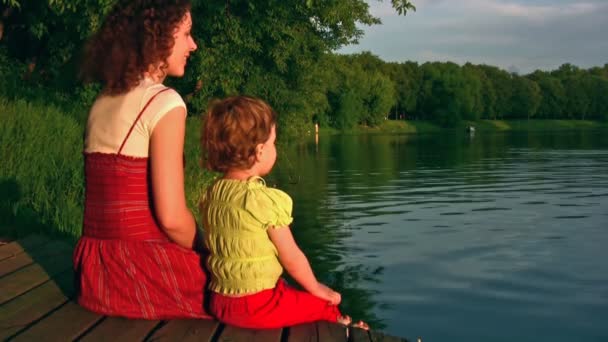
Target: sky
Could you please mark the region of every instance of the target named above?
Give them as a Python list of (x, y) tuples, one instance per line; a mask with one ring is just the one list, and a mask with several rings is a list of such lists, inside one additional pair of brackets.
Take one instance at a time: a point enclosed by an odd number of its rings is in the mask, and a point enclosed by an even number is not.
[(379, 1), (369, 0), (370, 12), (382, 20), (382, 25), (362, 26), (366, 34), (357, 44), (340, 49), (338, 53), (352, 53), (368, 51), (388, 62), (416, 61), (420, 63), (431, 61), (451, 61), (462, 65), (467, 62), (497, 66), (508, 71), (526, 74), (538, 69), (547, 71), (556, 69), (566, 62), (585, 69), (595, 66), (602, 66), (608, 62), (608, 0), (411, 0), (418, 10), (400, 17), (391, 6), (390, 0)]

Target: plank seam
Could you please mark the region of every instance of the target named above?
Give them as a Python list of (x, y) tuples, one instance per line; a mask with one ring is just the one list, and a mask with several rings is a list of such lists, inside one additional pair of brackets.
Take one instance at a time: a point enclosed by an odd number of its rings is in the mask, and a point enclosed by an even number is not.
[(29, 329), (44, 319), (48, 317), (66, 305), (71, 301), (69, 299), (64, 302), (56, 307), (45, 314), (24, 326), (24, 327), (6, 339), (7, 341), (12, 339), (16, 337), (25, 331)]
[(226, 325), (220, 322), (217, 326), (217, 327), (214, 333), (211, 335), (210, 342), (217, 342), (219, 339), (226, 326)]
[(75, 338), (74, 337), (74, 341), (79, 341), (86, 335), (99, 325), (108, 318), (106, 317), (108, 316), (101, 316), (103, 317), (94, 323)]
[(17, 243), (22, 248), (11, 254), (4, 257), (0, 256), (0, 261), (3, 261), (9, 258), (14, 257), (27, 251), (27, 249), (34, 249), (39, 247), (50, 243), (50, 241), (45, 239), (46, 240), (40, 240), (36, 241), (28, 246), (26, 241), (26, 247), (23, 247), (21, 244), (29, 238), (36, 239), (42, 239), (43, 237), (37, 234), (35, 234), (24, 238), (11, 241), (0, 245), (0, 248), (10, 245), (12, 243)]
[[(0, 275), (0, 280), (5, 277), (10, 275), (18, 271), (35, 263), (36, 262), (32, 260), (30, 263), (26, 264), (23, 265), (18, 268), (7, 273), (1, 276)], [(6, 259), (1, 261), (0, 262), (8, 261), (8, 259)]]
[[(37, 265), (42, 268), (43, 268), (45, 280), (43, 280), (38, 284), (24, 291), (25, 292), (18, 293), (12, 297), (0, 302), (0, 306), (1, 306), (19, 297), (44, 284), (49, 281), (53, 281), (61, 275), (67, 272), (71, 272), (72, 267), (70, 266), (67, 267), (58, 271), (53, 272), (49, 274), (44, 268), (44, 267), (39, 264), (35, 262), (23, 267), (18, 270), (19, 271), (23, 270), (29, 267), (33, 267)], [(4, 277), (0, 278), (0, 279), (4, 279)], [(31, 282), (35, 284), (37, 282)], [(70, 297), (67, 294), (66, 297)], [(18, 271), (12, 272), (14, 273)]]
[[(13, 270), (6, 274), (2, 276), (0, 276), (0, 280), (3, 278), (8, 276), (25, 268), (34, 264), (37, 264), (44, 268), (41, 264), (36, 261), (37, 258), (44, 258), (59, 257), (68, 255), (68, 257), (71, 253), (67, 251), (56, 251), (51, 253), (42, 255), (38, 255), (34, 254), (28, 256), (33, 260), (29, 264), (23, 265), (17, 269)], [(20, 255), (24, 253), (19, 253), (8, 257), (8, 258), (0, 260), (0, 262), (4, 262), (9, 260), (11, 258), (15, 258)], [(63, 271), (59, 273), (66, 272)]]
[[(101, 320), (102, 322), (105, 318), (105, 316), (99, 316), (98, 318), (87, 327), (81, 330), (83, 331), (79, 333), (77, 332), (76, 334), (77, 338), (81, 336), (88, 331), (89, 331), (94, 327), (98, 325)], [(72, 338), (73, 341), (77, 339), (76, 338)], [(77, 302), (76, 304), (78, 305)]]
[(287, 342), (290, 334), (291, 327), (284, 327), (281, 332), (280, 341), (281, 342)]
[(161, 320), (160, 322), (153, 327), (143, 339), (145, 341), (149, 341), (154, 334), (160, 329), (170, 322), (170, 320)]
[[(32, 291), (33, 291), (49, 282), (54, 281), (54, 279), (50, 278), (46, 280), (22, 293), (19, 294), (14, 297), (10, 298), (9, 299), (5, 301), (0, 303), (0, 306), (3, 306), (21, 297), (26, 295)], [(70, 297), (66, 295), (67, 301), (69, 301)]]

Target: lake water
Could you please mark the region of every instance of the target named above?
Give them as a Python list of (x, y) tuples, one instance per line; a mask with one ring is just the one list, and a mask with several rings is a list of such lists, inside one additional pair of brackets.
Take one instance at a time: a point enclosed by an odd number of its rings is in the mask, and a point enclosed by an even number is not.
[(267, 182), (288, 192), (294, 198), (294, 235), (311, 262), (319, 278), (343, 294), (343, 311), (389, 334), (414, 339), (419, 336), (426, 341), (608, 341), (608, 130), (543, 133), (520, 132), (463, 134), (447, 133), (427, 135), (358, 135), (324, 136), (281, 152), (280, 161)]

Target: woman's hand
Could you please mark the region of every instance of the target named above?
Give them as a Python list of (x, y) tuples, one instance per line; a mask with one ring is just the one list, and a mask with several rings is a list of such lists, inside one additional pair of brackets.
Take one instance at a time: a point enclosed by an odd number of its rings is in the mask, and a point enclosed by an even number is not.
[(321, 283), (316, 283), (318, 284), (316, 288), (309, 292), (315, 296), (328, 301), (330, 304), (335, 305), (339, 305), (341, 301), (341, 294), (333, 290), (327, 286)]

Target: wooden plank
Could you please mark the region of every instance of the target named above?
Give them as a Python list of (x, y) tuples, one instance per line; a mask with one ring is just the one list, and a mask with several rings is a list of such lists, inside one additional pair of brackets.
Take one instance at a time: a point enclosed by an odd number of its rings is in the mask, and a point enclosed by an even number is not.
[(368, 342), (370, 341), (370, 337), (369, 332), (363, 329), (354, 327), (350, 327), (348, 328), (349, 332), (349, 339), (348, 337), (349, 342)]
[(55, 281), (51, 280), (36, 288), (0, 306), (0, 340), (4, 340), (22, 330), (51, 311), (57, 308), (68, 301), (68, 297), (72, 295), (73, 291), (73, 275), (71, 270), (60, 275)]
[(130, 319), (119, 317), (107, 317), (99, 324), (92, 329), (79, 339), (81, 341), (93, 342), (94, 341), (107, 341), (112, 340), (113, 342), (126, 341), (141, 341), (162, 321), (156, 320)]
[(307, 324), (302, 324), (294, 326), (288, 328), (286, 332), (287, 338), (287, 342), (319, 342), (318, 336), (317, 325), (316, 323), (305, 323)]
[(374, 331), (370, 331), (370, 335), (371, 339), (372, 342), (407, 342), (407, 340), (405, 339), (392, 336), (384, 334), (380, 332)]
[(38, 246), (37, 248), (21, 252), (11, 257), (6, 258), (0, 262), (0, 277), (10, 273), (35, 262), (37, 260), (43, 260), (58, 254), (65, 254), (73, 252), (73, 247), (62, 241), (52, 241), (46, 244)]
[(220, 342), (234, 342), (238, 341), (257, 342), (281, 342), (281, 337), (282, 329), (279, 328), (275, 329), (264, 329), (258, 330), (241, 328), (233, 326), (226, 326), (219, 337), (217, 341)]
[(326, 321), (318, 321), (317, 324), (318, 333), (319, 341), (347, 341), (347, 329), (345, 326), (334, 323), (330, 323)]
[(0, 277), (1, 277), (23, 267), (31, 264), (35, 261), (26, 253), (20, 253), (16, 255), (5, 259), (0, 262)]
[(15, 256), (25, 250), (30, 250), (46, 243), (49, 240), (40, 235), (31, 235), (27, 237), (18, 241), (14, 241), (10, 243), (0, 246), (0, 260)]
[(63, 306), (16, 336), (12, 341), (61, 341), (72, 340), (81, 335), (104, 317), (88, 311), (70, 300)]
[(219, 322), (214, 320), (192, 319), (184, 319), (180, 320), (172, 320), (152, 334), (148, 340), (151, 341), (211, 341), (212, 338), (219, 326)]
[(62, 255), (52, 256), (44, 261), (44, 266), (37, 264), (31, 264), (1, 278), (0, 279), (0, 305), (15, 297), (22, 294), (39, 285), (47, 281), (52, 277), (72, 267), (71, 254), (64, 254)]

